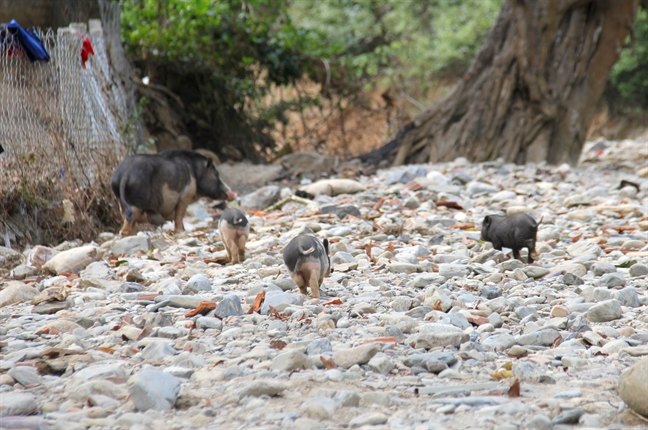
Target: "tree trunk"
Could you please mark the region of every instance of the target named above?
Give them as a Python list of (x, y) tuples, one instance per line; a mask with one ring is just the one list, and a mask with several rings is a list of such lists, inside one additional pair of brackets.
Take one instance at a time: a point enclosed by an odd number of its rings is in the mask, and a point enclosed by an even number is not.
[[(521, 163), (546, 161), (552, 164), (577, 163), (597, 103), (603, 91), (608, 73), (617, 59), (632, 26), (638, 0), (506, 0), (488, 37), (470, 68), (463, 78), (452, 90), (429, 107), (416, 118), (405, 133), (401, 130), (394, 164), (449, 161), (461, 156), (477, 162), (502, 158), (509, 162)], [(394, 153), (394, 140), (383, 148)]]

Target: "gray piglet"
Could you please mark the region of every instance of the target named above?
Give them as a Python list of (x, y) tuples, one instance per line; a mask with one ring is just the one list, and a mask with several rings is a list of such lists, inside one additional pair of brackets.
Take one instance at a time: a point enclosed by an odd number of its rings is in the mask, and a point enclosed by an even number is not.
[(485, 216), (482, 226), (481, 234), (482, 240), (492, 242), (494, 248), (500, 250), (504, 247), (513, 249), (513, 257), (521, 261), (520, 250), (525, 247), (528, 249), (528, 260), (530, 265), (534, 261), (532, 256), (535, 252), (538, 222), (531, 215), (522, 213), (505, 216), (497, 215)]
[(229, 260), (233, 264), (242, 263), (245, 259), (245, 250), (246, 244), (250, 231), (250, 225), (245, 215), (241, 210), (234, 208), (227, 208), (222, 212), (219, 224), (219, 231), (220, 237), (227, 251)]
[(325, 276), (330, 274), (330, 260), (328, 254), (328, 240), (324, 239), (323, 243), (319, 241), (316, 237), (308, 235), (299, 235), (291, 240), (288, 245), (284, 248), (283, 254), (283, 258), (292, 278), (299, 288), (302, 294), (307, 295), (307, 287), (311, 287), (311, 293), (313, 298), (319, 298), (319, 289)]

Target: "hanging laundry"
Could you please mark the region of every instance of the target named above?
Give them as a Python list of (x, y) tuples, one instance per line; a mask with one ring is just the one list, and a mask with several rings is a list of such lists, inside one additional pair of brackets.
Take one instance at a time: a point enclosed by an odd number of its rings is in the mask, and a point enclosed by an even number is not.
[(89, 55), (95, 55), (95, 53), (92, 46), (90, 38), (86, 36), (83, 36), (83, 42), (81, 52), (81, 58), (82, 64), (85, 69), (86, 65), (87, 60), (88, 62)]
[(9, 21), (11, 22), (0, 25), (0, 47), (10, 55), (18, 55), (16, 47), (20, 47), (32, 63), (38, 60), (49, 61), (50, 57), (42, 41), (36, 32), (32, 29), (24, 29), (14, 20)]

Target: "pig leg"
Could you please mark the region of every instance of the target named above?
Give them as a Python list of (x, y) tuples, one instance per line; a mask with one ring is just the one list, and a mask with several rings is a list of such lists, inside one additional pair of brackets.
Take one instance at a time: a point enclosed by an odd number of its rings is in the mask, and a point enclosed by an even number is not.
[(311, 291), (312, 298), (318, 298), (320, 297), (319, 290), (320, 283), (319, 282), (320, 276), (320, 272), (319, 268), (317, 269), (316, 269), (310, 273), (309, 284)]
[(529, 240), (525, 241), (525, 246), (527, 247), (528, 251), (528, 261), (531, 265), (534, 261), (533, 257), (535, 253), (535, 241), (532, 239), (527, 239)]
[(291, 273), (291, 277), (298, 287), (301, 293), (305, 295), (307, 295), (307, 287), (305, 282), (304, 279), (300, 273), (296, 272), (292, 274)]
[(520, 249), (514, 248), (513, 249), (513, 254), (514, 258), (518, 260), (523, 261), (520, 254)]
[(183, 224), (183, 220), (187, 207), (191, 202), (190, 198), (185, 200), (180, 200), (176, 208), (174, 219), (174, 231), (177, 233), (186, 231)]
[(237, 264), (241, 262), (240, 257), (240, 251), (236, 241), (236, 238), (233, 238), (228, 241), (229, 248), (228, 253), (232, 264)]
[(247, 235), (241, 234), (243, 235), (238, 236), (237, 244), (238, 248), (238, 253), (240, 263), (241, 262), (245, 261), (245, 248), (247, 239)]

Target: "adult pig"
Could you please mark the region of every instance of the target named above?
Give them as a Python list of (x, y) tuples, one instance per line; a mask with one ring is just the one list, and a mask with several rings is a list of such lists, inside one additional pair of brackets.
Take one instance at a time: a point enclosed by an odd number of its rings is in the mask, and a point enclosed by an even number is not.
[(520, 250), (525, 247), (528, 249), (528, 258), (529, 264), (534, 262), (532, 255), (535, 251), (538, 224), (534, 218), (528, 214), (524, 213), (518, 213), (506, 216), (494, 215), (485, 217), (482, 225), (481, 238), (486, 241), (492, 242), (494, 248), (500, 250), (504, 247), (513, 249), (513, 257), (521, 261)]
[(134, 233), (134, 224), (138, 222), (149, 222), (155, 225), (161, 225), (166, 220), (173, 220), (176, 232), (184, 231), (183, 219), (188, 205), (201, 197), (234, 200), (235, 194), (221, 180), (212, 160), (192, 151), (172, 149), (156, 154), (138, 154), (127, 157), (118, 165), (111, 178), (111, 188), (119, 200), (124, 222), (121, 233), (124, 237)]
[(284, 249), (283, 254), (283, 258), (293, 280), (299, 288), (302, 294), (307, 295), (307, 287), (311, 287), (311, 293), (313, 298), (319, 298), (319, 289), (325, 276), (330, 274), (330, 260), (328, 254), (328, 240), (324, 239), (323, 243), (319, 241), (316, 237), (308, 235), (299, 235), (292, 239)]
[(230, 262), (233, 264), (242, 263), (245, 259), (245, 247), (250, 231), (250, 225), (244, 213), (240, 210), (236, 208), (227, 208), (222, 212), (219, 224), (219, 231), (220, 237), (227, 251)]

